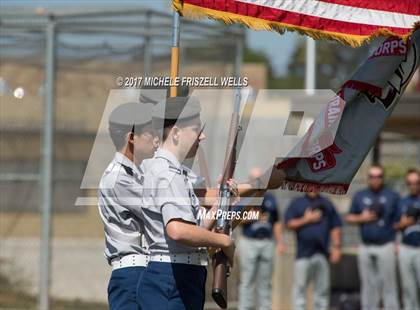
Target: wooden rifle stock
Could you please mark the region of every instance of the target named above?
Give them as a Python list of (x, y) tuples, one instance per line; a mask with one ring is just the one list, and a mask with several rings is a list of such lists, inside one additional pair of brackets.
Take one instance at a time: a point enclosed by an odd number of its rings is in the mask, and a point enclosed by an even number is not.
[[(225, 156), (224, 171), (220, 186), (219, 197), (219, 209), (225, 212), (230, 211), (230, 193), (226, 182), (233, 176), (236, 162), (236, 144), (239, 119), (239, 114), (234, 112), (232, 116), (229, 133), (228, 145)], [(222, 251), (219, 251), (214, 254), (212, 261), (213, 269), (213, 275), (212, 296), (215, 302), (223, 309), (227, 308), (227, 278), (229, 274), (229, 269), (227, 257)], [(219, 233), (224, 233), (230, 236), (231, 226), (231, 222), (222, 218), (226, 215), (222, 215), (222, 217), (217, 219), (215, 231)]]
[[(241, 123), (239, 123), (239, 117), (241, 97), (239, 90), (236, 95), (235, 106), (231, 119), (228, 141), (225, 157), (224, 167), (222, 179), (219, 192), (219, 210), (226, 211), (230, 211), (230, 193), (227, 185), (227, 181), (232, 178), (235, 170), (237, 154), (241, 149), (243, 141), (243, 136), (246, 131), (254, 106), (256, 98), (256, 92), (249, 97), (244, 107), (241, 119)], [(223, 309), (227, 308), (228, 301), (227, 286), (227, 278), (230, 272), (227, 257), (221, 250), (213, 256), (212, 266), (213, 264), (213, 277), (212, 296), (215, 302)], [(231, 221), (223, 220), (223, 214), (221, 219), (217, 218), (216, 228), (216, 232), (230, 235), (232, 228)], [(240, 130), (243, 135), (238, 135)]]
[(227, 278), (229, 271), (228, 263), (227, 258), (223, 252), (219, 251), (214, 254), (212, 263), (213, 267), (213, 279), (212, 296), (215, 302), (223, 309), (227, 308)]

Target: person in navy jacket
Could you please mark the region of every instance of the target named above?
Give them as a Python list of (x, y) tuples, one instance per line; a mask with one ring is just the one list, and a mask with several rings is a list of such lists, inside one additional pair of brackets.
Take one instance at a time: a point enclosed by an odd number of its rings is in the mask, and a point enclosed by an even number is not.
[(418, 293), (420, 286), (420, 174), (418, 170), (410, 169), (406, 174), (405, 181), (410, 193), (400, 201), (400, 219), (396, 226), (397, 229), (401, 230), (402, 235), (401, 244), (399, 250), (399, 266), (402, 286), (404, 309), (407, 310), (420, 309), (420, 305)]
[[(257, 220), (242, 221), (242, 236), (238, 244), (240, 275), (238, 310), (244, 310), (252, 309), (267, 310), (272, 309), (272, 278), (275, 253), (282, 254), (285, 249), (282, 236), (282, 228), (277, 200), (272, 193), (266, 192), (261, 201), (255, 205), (250, 209), (258, 212), (259, 216)], [(254, 200), (245, 198), (236, 205), (233, 210), (238, 211), (250, 206), (249, 203)], [(256, 167), (251, 170), (250, 177), (251, 181), (261, 176), (262, 172), (260, 168)], [(257, 301), (255, 295), (258, 297)]]
[(327, 199), (315, 192), (311, 192), (292, 201), (285, 214), (285, 224), (287, 228), (296, 232), (297, 244), (297, 252), (294, 273), (293, 296), (293, 306), (295, 310), (306, 309), (306, 299), (308, 284), (313, 281), (314, 285), (313, 292), (313, 309), (321, 310), (329, 308), (330, 272), (328, 259), (333, 263), (337, 263), (341, 257), (341, 230), (342, 222), (333, 204)]
[(361, 282), (361, 295), (362, 309), (376, 310), (380, 307), (379, 303), (382, 295), (384, 309), (399, 309), (397, 297), (396, 272), (395, 242), (396, 232), (394, 226), (398, 218), (398, 214), (399, 194), (384, 186), (384, 170), (382, 166), (378, 165), (372, 165), (368, 170), (368, 187), (356, 193), (353, 198), (349, 213), (346, 218), (347, 222), (351, 224), (360, 225), (361, 243), (359, 248), (358, 263), (359, 271)]

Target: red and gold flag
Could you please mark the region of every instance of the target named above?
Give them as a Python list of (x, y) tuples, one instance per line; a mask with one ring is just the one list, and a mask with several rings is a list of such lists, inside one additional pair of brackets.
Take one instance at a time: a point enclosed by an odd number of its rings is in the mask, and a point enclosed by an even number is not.
[(395, 36), (406, 39), (414, 30), (420, 26), (420, 0), (289, 0), (173, 0), (174, 7), (181, 15), (191, 18), (198, 18), (207, 17), (223, 21), (228, 24), (235, 23), (242, 23), (253, 29), (262, 30), (273, 30), (281, 32), (285, 30), (294, 30), (310, 36), (316, 39), (333, 39), (352, 46), (359, 46), (365, 41), (377, 36)]

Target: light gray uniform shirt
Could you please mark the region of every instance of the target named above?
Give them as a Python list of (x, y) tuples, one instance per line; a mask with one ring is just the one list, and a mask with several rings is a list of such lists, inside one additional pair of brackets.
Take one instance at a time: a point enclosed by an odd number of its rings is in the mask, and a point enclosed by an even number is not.
[(205, 253), (205, 249), (201, 248), (187, 246), (176, 242), (169, 238), (166, 232), (166, 226), (171, 220), (176, 219), (191, 223), (195, 225), (201, 225), (197, 217), (200, 208), (199, 201), (194, 192), (193, 188), (193, 184), (197, 181), (197, 177), (192, 170), (181, 164), (172, 153), (163, 149), (158, 149), (154, 158), (150, 159), (144, 160), (141, 166), (144, 172), (145, 179), (143, 193), (143, 202), (141, 206), (145, 225), (145, 233), (146, 239), (149, 245), (150, 255), (161, 254), (168, 254), (191, 253), (198, 252)]
[(139, 168), (129, 159), (121, 153), (117, 152), (112, 161), (106, 169), (100, 181), (98, 192), (98, 202), (99, 212), (104, 225), (105, 237), (105, 255), (109, 263), (114, 258), (121, 257), (128, 254), (148, 254), (147, 244), (143, 236), (144, 226), (141, 217), (141, 195), (143, 188), (143, 174)]

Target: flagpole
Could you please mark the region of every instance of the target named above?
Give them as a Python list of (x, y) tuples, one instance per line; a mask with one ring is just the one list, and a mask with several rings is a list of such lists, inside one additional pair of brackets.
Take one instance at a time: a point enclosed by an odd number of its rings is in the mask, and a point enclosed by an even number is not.
[(306, 41), (306, 61), (305, 84), (305, 89), (307, 94), (309, 95), (313, 95), (316, 87), (316, 44), (315, 40), (307, 36)]
[[(180, 17), (179, 13), (175, 10), (174, 9), (173, 18), (173, 30), (172, 37), (171, 60), (171, 68), (170, 77), (173, 82), (178, 75), (179, 73), (179, 52), (180, 30)], [(174, 98), (177, 94), (177, 88), (174, 84), (170, 89), (170, 96)]]

